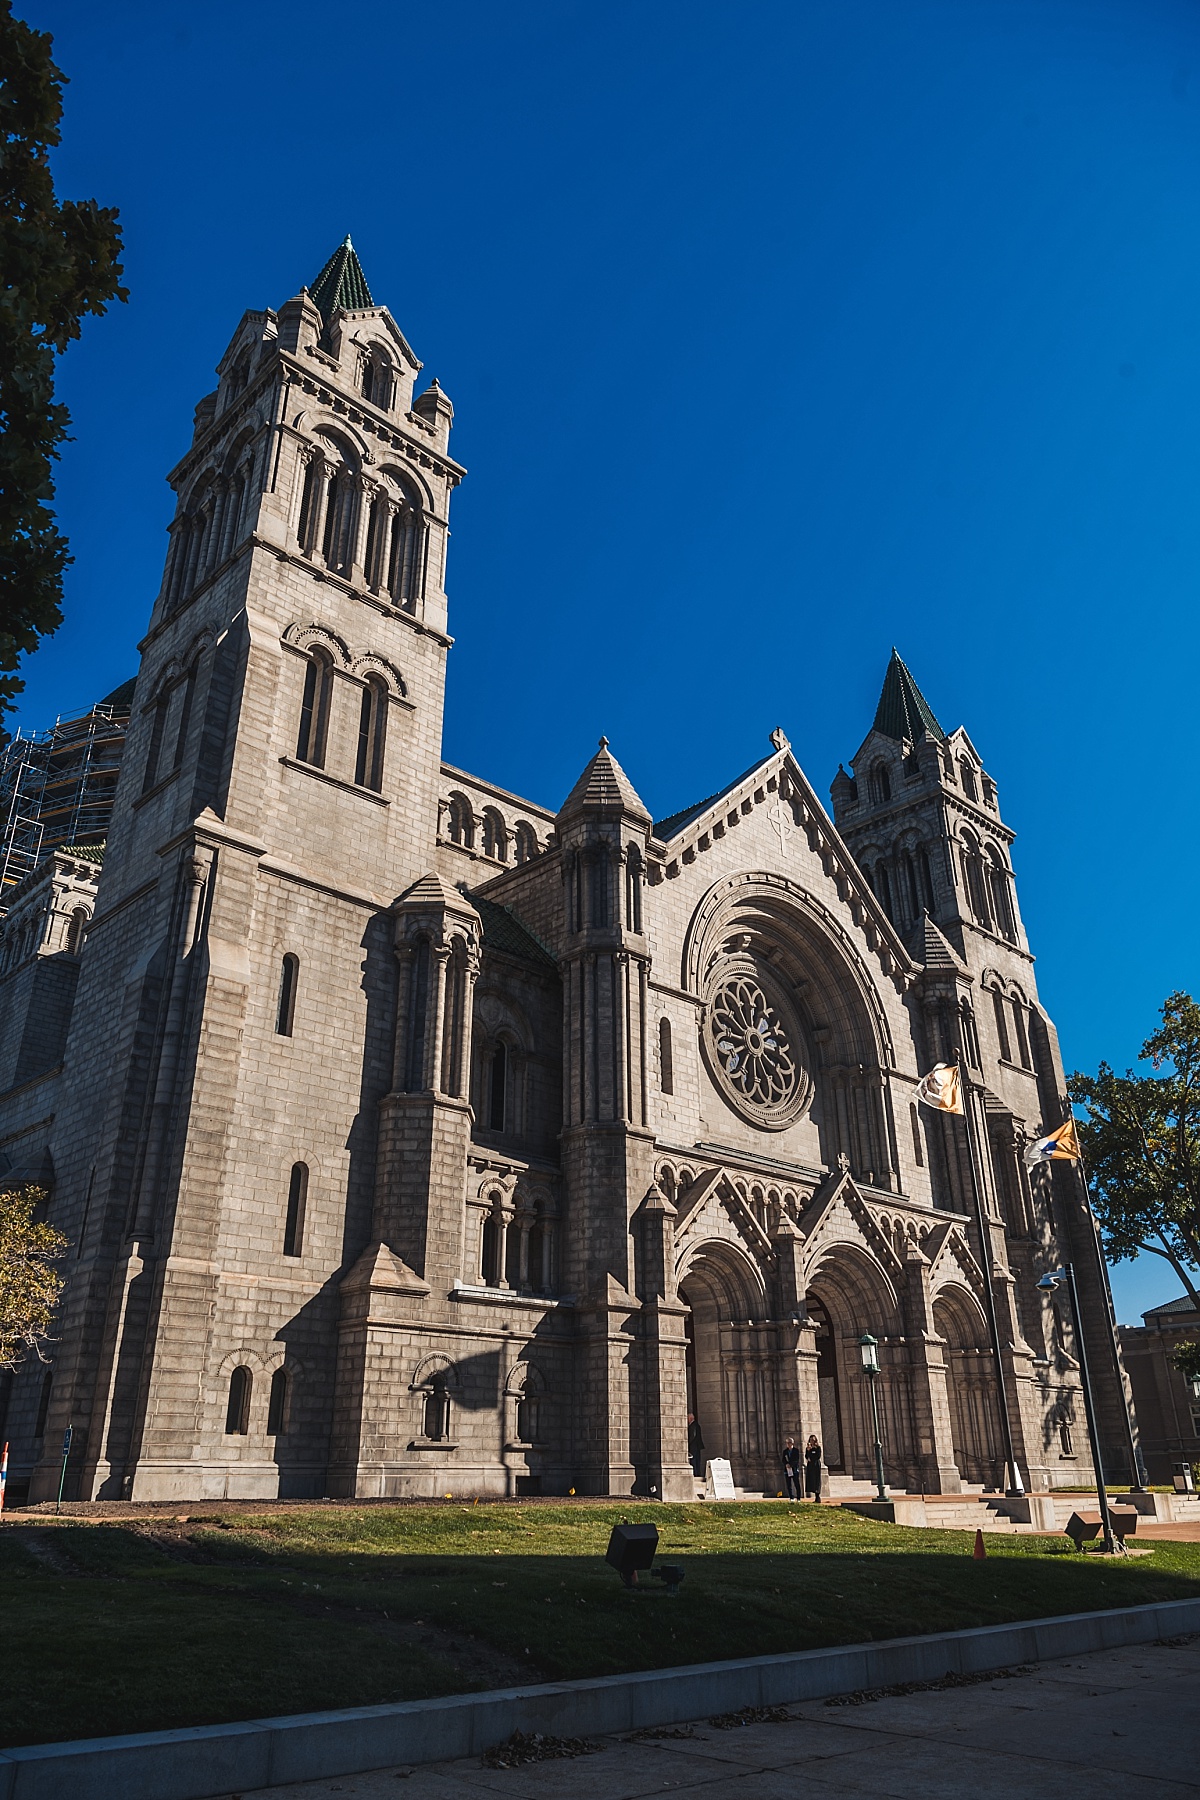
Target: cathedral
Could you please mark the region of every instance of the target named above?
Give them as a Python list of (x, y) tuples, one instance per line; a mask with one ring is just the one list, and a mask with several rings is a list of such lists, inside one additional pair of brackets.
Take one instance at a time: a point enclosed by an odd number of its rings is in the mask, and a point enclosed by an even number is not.
[[(1083, 1485), (1094, 1477), (1072, 1317), (1036, 1279), (1068, 1258), (1076, 1265), (1108, 1474), (1127, 1478), (1131, 1440), (1102, 1264), (1074, 1166), (1026, 1170), (1023, 1146), (1063, 1117), (1065, 1083), (1054, 1030), (1039, 1002), (996, 788), (965, 730), (945, 731), (895, 651), (873, 721), (824, 807), (779, 729), (750, 770), (656, 822), (604, 738), (555, 813), (442, 760), (449, 503), (465, 472), (450, 452), (453, 409), (381, 306), (348, 239), (294, 300), (242, 316), (170, 481), (177, 500), (163, 579), (146, 631), (107, 843), (58, 847), (12, 895), (0, 976), (0, 1150), (6, 1182), (37, 1180), (68, 1243), (63, 1301), (47, 1363), (26, 1359), (7, 1394), (13, 1495), (53, 1496), (69, 1424), (68, 1498), (592, 1495), (695, 1498), (687, 1416), (746, 1493), (776, 1493), (783, 1437), (820, 1438), (828, 1493), (851, 1494), (874, 1474), (874, 1426), (860, 1339), (878, 1339), (880, 1431), (887, 1482), (908, 1493)], [(936, 1061), (960, 1063), (967, 1111), (959, 1118), (919, 1105), (916, 1084)]]

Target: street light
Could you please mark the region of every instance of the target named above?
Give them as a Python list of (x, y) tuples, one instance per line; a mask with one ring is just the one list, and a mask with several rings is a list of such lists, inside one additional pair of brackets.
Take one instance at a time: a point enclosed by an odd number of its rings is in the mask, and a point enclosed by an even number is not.
[(1037, 1288), (1051, 1293), (1061, 1285), (1066, 1284), (1072, 1312), (1072, 1321), (1079, 1364), (1086, 1416), (1096, 1477), (1105, 1549), (1106, 1554), (1117, 1554), (1102, 1466), (1097, 1425), (1073, 1265), (1069, 1263), (1056, 1270), (1049, 1272), (1038, 1281)]
[(864, 1370), (868, 1378), (872, 1413), (878, 1502), (885, 1503), (888, 1499), (885, 1483), (876, 1383), (880, 1373), (878, 1354), (878, 1341), (868, 1331), (859, 1340)]

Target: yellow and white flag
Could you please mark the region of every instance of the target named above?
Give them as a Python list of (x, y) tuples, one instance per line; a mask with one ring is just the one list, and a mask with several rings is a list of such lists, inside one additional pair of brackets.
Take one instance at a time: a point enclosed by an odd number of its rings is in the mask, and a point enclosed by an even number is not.
[(1064, 1160), (1079, 1161), (1081, 1153), (1078, 1141), (1075, 1121), (1072, 1116), (1054, 1131), (1036, 1139), (1026, 1148), (1023, 1159), (1026, 1166), (1032, 1168), (1049, 1160)]
[(960, 1115), (964, 1112), (958, 1066), (939, 1063), (919, 1081), (916, 1090), (917, 1099), (935, 1110)]

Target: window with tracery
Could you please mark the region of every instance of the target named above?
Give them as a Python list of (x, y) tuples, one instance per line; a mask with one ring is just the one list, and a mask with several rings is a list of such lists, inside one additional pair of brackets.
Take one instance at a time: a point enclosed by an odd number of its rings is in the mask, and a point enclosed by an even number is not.
[(742, 1115), (767, 1128), (778, 1128), (793, 1121), (811, 1094), (811, 1084), (799, 1052), (799, 1031), (781, 997), (769, 994), (762, 975), (748, 968), (729, 972), (717, 987), (707, 1009), (703, 1032), (706, 1057), (728, 1099)]

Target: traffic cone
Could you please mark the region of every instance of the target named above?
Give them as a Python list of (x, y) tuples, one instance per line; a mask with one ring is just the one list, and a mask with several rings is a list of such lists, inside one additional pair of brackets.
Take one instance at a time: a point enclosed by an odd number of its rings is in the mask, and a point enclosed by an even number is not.
[(974, 1548), (972, 1553), (975, 1560), (981, 1560), (986, 1559), (987, 1554), (981, 1528), (977, 1528), (975, 1538)]

